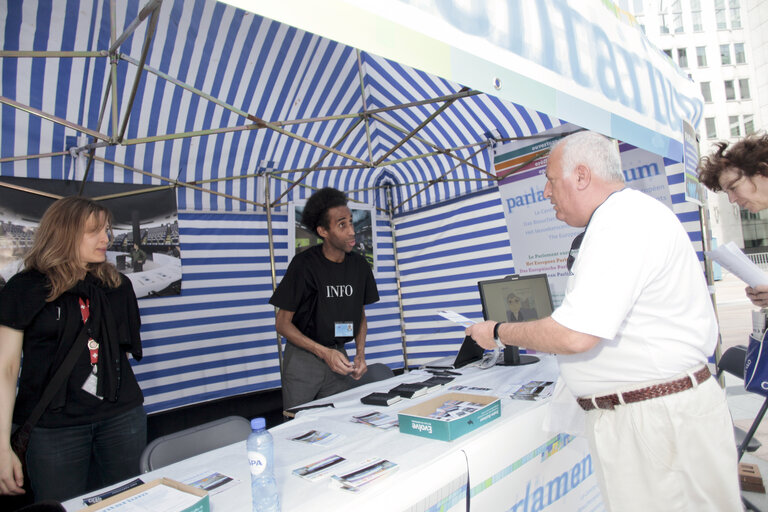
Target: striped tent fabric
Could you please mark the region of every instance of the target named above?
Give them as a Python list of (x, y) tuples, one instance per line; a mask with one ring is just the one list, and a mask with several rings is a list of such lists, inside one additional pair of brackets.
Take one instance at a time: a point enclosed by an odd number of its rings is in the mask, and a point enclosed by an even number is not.
[[(384, 172), (397, 186), (397, 198), (408, 199), (398, 211), (403, 212), (470, 193), (487, 184), (488, 154), (474, 146), (452, 152), (476, 168), (444, 154), (386, 165), (387, 160), (402, 160), (437, 151), (485, 142), (492, 130), (500, 138), (526, 135), (560, 124), (546, 115), (483, 94), (457, 100), (379, 166), (372, 166), (395, 144), (437, 110), (440, 102), (380, 112), (366, 125), (351, 117), (293, 124), (279, 124), (292, 121), (346, 115), (455, 94), (462, 86), (214, 1), (165, 0), (159, 8), (159, 18), (125, 129), (124, 144), (99, 149), (90, 180), (167, 185), (173, 181), (207, 183), (207, 190), (254, 201), (254, 180), (240, 177), (273, 170), (289, 181), (304, 174), (291, 170), (356, 165), (357, 169), (341, 169), (314, 173), (305, 180), (308, 187), (337, 186), (344, 190), (360, 190), (359, 201), (385, 207), (374, 190)], [(4, 96), (114, 138), (112, 109), (108, 107), (99, 126), (102, 102), (111, 97), (109, 60), (105, 57), (79, 58), (5, 58), (0, 62)], [(99, 51), (110, 47), (109, 3), (95, 0), (73, 0), (55, 3), (35, 1), (5, 3), (0, 9), (3, 50), (32, 50)], [(3, 136), (0, 157), (68, 151), (76, 131), (4, 105), (2, 109)], [(118, 132), (127, 115), (131, 89), (148, 27), (144, 22), (118, 48), (125, 57), (117, 63)], [(77, 178), (69, 155), (31, 161), (2, 162), (2, 175), (63, 179)], [(187, 187), (179, 195), (179, 209), (225, 211), (254, 209), (252, 205)], [(117, 2), (118, 34), (138, 16), (143, 5), (137, 1)], [(155, 137), (230, 127), (230, 132), (204, 136), (153, 141)], [(256, 127), (252, 119), (278, 124), (284, 132)], [(418, 194), (426, 184), (447, 174), (450, 179), (483, 181), (443, 181)], [(285, 200), (303, 199), (312, 193), (312, 188), (301, 188)], [(307, 140), (352, 157), (358, 162), (303, 141)], [(193, 90), (219, 100), (213, 103)]]
[[(212, 0), (61, 0), (26, 0), (0, 3), (0, 38), (3, 52), (75, 52), (55, 56), (3, 55), (0, 61), (0, 177), (13, 177), (173, 186), (176, 191), (183, 276), (181, 296), (140, 300), (146, 358), (133, 366), (146, 396), (147, 411), (156, 412), (218, 398), (280, 387), (278, 341), (274, 328), (274, 309), (267, 303), (273, 289), (269, 239), (273, 238), (275, 280), (280, 281), (289, 262), (290, 204), (306, 200), (317, 188), (331, 186), (346, 192), (352, 201), (373, 207), (376, 234), (377, 282), (382, 300), (366, 309), (369, 330), (365, 359), (398, 368), (412, 364), (455, 352), (463, 331), (436, 316), (435, 310), (449, 308), (478, 320), (481, 314), (476, 281), (514, 273), (510, 243), (492, 170), (494, 141), (534, 135), (562, 124), (559, 119), (442, 78)], [(115, 9), (115, 38), (131, 28), (118, 47), (114, 67), (110, 60), (112, 3)], [(87, 175), (76, 149), (91, 143), (94, 157)], [(692, 209), (680, 213), (693, 227)], [(135, 79), (145, 49), (144, 71)], [(402, 317), (398, 300), (398, 282), (402, 296)], [(275, 203), (267, 215), (265, 202)]]

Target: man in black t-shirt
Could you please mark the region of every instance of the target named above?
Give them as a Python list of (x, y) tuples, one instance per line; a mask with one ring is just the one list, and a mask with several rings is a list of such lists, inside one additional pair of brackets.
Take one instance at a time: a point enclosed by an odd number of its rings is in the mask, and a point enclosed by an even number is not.
[[(297, 254), (290, 263), (285, 275), (270, 299), (270, 303), (279, 308), (276, 317), (276, 331), (287, 339), (282, 376), (283, 408), (287, 409), (318, 398), (322, 398), (351, 388), (366, 373), (365, 348), (367, 325), (364, 306), (379, 300), (376, 284), (370, 267), (364, 257), (350, 251), (355, 247), (355, 234), (351, 211), (347, 206), (347, 200), (343, 193), (333, 188), (325, 188), (310, 196), (302, 215), (302, 223), (323, 239), (323, 243)], [(356, 344), (356, 353), (353, 364), (349, 360), (343, 344), (353, 339)]]

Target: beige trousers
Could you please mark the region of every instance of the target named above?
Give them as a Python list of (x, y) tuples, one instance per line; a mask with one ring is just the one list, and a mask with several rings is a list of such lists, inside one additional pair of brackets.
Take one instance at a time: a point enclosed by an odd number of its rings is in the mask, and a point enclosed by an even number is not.
[(618, 406), (613, 410), (594, 410), (587, 413), (587, 432), (606, 509), (613, 512), (652, 511), (715, 511), (719, 512), (742, 511), (738, 480), (737, 455), (731, 418), (723, 392), (713, 377), (694, 388), (678, 393), (631, 404)]

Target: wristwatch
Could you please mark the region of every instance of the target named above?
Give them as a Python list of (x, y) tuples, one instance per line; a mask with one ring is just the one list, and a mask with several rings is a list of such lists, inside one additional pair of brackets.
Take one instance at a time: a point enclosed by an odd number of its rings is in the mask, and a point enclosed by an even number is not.
[(494, 341), (498, 348), (504, 351), (505, 345), (500, 341), (498, 332), (501, 325), (507, 322), (499, 322), (494, 326), (493, 333)]

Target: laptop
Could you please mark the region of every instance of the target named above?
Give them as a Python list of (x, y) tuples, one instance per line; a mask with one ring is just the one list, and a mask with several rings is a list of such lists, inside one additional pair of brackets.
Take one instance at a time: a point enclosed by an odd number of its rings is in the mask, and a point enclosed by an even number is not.
[(485, 350), (481, 347), (469, 336), (465, 337), (455, 358), (449, 356), (437, 360), (424, 366), (429, 369), (457, 369), (482, 359), (484, 354)]

